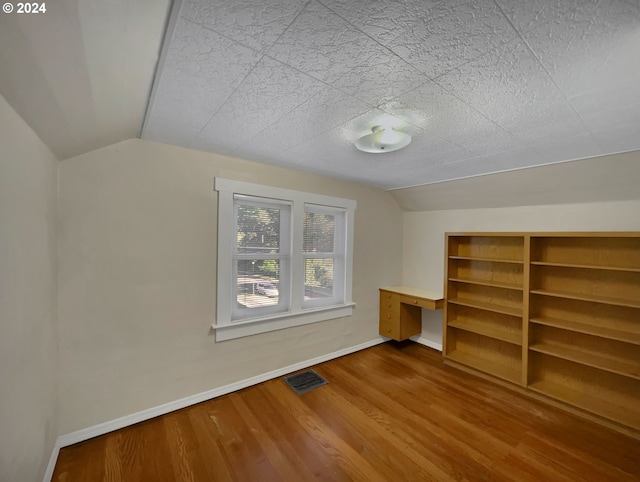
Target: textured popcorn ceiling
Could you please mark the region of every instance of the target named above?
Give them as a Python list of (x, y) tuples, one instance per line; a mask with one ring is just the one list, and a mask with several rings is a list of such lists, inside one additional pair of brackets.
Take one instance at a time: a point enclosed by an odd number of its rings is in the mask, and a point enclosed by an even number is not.
[[(344, 178), (392, 189), (607, 154), (640, 149), (640, 3), (636, 0), (478, 0), (460, 1), (407, 0), (186, 0), (176, 3), (143, 132), (143, 138)], [(383, 154), (364, 154), (354, 147), (355, 140), (380, 122), (395, 126), (413, 135), (413, 141), (405, 150)]]

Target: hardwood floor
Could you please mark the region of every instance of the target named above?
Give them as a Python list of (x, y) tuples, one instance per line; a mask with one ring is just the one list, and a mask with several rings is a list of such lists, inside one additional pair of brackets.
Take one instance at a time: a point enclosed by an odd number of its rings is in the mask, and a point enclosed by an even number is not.
[(640, 441), (530, 399), (492, 383), (443, 365), (440, 353), (411, 342), (398, 344), (390, 342), (312, 367), (330, 383), (298, 396), (279, 378), (62, 449), (54, 473), (53, 481), (327, 481), (444, 481), (450, 480), (575, 481), (640, 481)]

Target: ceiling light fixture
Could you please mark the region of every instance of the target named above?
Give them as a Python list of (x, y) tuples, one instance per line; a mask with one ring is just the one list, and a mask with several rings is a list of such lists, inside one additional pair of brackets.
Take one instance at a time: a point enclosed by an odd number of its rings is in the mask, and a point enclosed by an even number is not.
[(411, 136), (406, 133), (398, 131), (392, 128), (386, 128), (378, 125), (372, 128), (372, 133), (364, 136), (358, 139), (355, 144), (356, 148), (364, 152), (373, 153), (379, 153), (392, 152), (406, 147), (411, 141)]

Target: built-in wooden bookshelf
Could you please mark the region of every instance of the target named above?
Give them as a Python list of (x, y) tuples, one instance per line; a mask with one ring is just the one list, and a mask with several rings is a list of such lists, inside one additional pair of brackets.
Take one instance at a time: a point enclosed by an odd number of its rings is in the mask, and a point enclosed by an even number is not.
[(520, 386), (526, 391), (563, 404), (577, 412), (611, 424), (614, 428), (625, 427), (640, 437), (640, 233), (446, 233), (446, 260), (444, 335), (443, 354), (447, 363), (473, 369)]
[(448, 359), (477, 369), (513, 383), (520, 383), (522, 370), (524, 241), (524, 236), (497, 235), (493, 236), (460, 235), (449, 237), (447, 245), (446, 316), (444, 354)]

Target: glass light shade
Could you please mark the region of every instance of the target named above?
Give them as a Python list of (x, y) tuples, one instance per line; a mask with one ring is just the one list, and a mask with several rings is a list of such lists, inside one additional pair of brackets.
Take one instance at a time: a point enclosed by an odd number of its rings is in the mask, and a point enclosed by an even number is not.
[(392, 152), (406, 147), (411, 141), (411, 135), (398, 131), (392, 128), (384, 128), (380, 126), (374, 126), (371, 134), (366, 135), (358, 139), (355, 144), (356, 148), (364, 152), (373, 153), (379, 153)]

